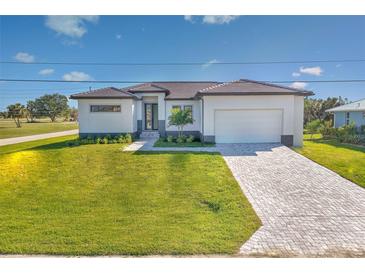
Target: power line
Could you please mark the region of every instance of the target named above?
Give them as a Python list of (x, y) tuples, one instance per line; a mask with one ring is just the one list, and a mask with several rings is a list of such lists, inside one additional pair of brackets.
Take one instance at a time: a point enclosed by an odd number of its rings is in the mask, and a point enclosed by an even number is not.
[(1, 64), (27, 65), (67, 65), (90, 66), (191, 66), (214, 65), (258, 65), (281, 64), (289, 64), (312, 63), (348, 63), (365, 62), (365, 59), (321, 59), (317, 60), (294, 60), (280, 61), (276, 60), (262, 61), (248, 61), (226, 62), (218, 62), (220, 61), (212, 62), (153, 62), (149, 63), (143, 62), (35, 62), (27, 63), (16, 61), (0, 61)]
[[(135, 84), (153, 82), (161, 82), (159, 83), (168, 82), (175, 82), (173, 81), (149, 81), (127, 80), (87, 80), (71, 81), (52, 79), (44, 80), (46, 79), (0, 79), (0, 81), (7, 82), (34, 82), (57, 83), (108, 83), (131, 84)], [(365, 79), (341, 79), (337, 80), (256, 80), (260, 82), (273, 83), (291, 83), (295, 82), (312, 83), (348, 83), (365, 82)], [(179, 82), (185, 82), (183, 81), (176, 81)], [(209, 82), (207, 81), (201, 81), (204, 82)], [(198, 82), (200, 81), (195, 81)]]

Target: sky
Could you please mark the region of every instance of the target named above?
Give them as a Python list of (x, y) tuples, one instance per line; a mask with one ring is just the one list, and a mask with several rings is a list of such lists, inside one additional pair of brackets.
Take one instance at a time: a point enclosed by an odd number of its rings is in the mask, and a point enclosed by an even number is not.
[[(70, 81), (65, 83), (0, 82), (0, 110), (5, 110), (7, 105), (18, 102), (23, 103), (47, 93), (59, 92), (66, 95), (107, 86), (123, 87), (127, 84), (72, 83), (76, 80), (120, 80), (143, 81), (197, 81), (201, 80), (230, 81), (243, 78), (255, 80), (278, 81), (285, 80), (292, 81), (289, 85), (314, 91), (316, 98), (326, 98), (330, 96), (341, 96), (353, 101), (365, 98), (365, 83), (304, 83), (300, 81), (308, 80), (365, 79), (365, 63), (318, 63), (254, 65), (214, 65), (215, 62), (243, 62), (313, 60), (365, 59), (365, 16), (0, 16), (0, 61), (17, 61), (21, 64), (0, 64), (0, 79), (53, 79)], [(40, 65), (33, 62), (122, 62), (131, 63), (200, 62), (205, 64), (197, 66), (112, 66)], [(74, 107), (77, 103), (71, 100), (70, 105)]]

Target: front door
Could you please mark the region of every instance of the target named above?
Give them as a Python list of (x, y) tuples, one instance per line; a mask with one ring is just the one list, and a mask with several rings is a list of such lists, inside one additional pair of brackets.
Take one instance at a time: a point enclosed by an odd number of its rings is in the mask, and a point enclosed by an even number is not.
[(158, 104), (150, 103), (145, 103), (145, 129), (148, 130), (157, 130), (158, 128)]

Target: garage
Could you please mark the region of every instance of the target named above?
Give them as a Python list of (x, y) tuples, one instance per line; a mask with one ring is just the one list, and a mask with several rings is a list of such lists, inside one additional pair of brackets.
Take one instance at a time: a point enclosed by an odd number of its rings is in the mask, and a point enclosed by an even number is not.
[(279, 109), (234, 109), (230, 110), (215, 110), (215, 139), (216, 143), (267, 143), (280, 142), (282, 133), (282, 123), (283, 111)]

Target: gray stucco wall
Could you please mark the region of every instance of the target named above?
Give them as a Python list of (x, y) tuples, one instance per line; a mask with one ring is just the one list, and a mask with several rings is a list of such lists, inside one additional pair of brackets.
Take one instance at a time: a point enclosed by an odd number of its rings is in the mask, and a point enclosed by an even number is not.
[[(350, 123), (353, 122), (354, 122), (357, 127), (360, 127), (361, 125), (365, 125), (365, 119), (362, 111), (352, 111), (354, 112), (349, 112), (350, 114)], [(346, 112), (336, 112), (334, 113), (335, 125), (334, 125), (336, 128), (346, 125)]]

